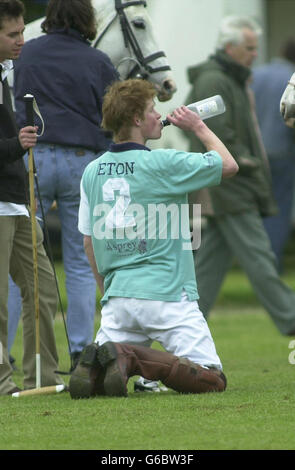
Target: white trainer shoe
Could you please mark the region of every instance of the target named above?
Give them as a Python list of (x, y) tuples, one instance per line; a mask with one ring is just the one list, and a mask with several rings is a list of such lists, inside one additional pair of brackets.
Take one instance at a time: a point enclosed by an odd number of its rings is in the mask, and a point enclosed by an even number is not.
[(141, 377), (136, 381), (134, 383), (134, 391), (137, 392), (155, 392), (168, 391), (168, 388), (156, 381), (152, 381)]

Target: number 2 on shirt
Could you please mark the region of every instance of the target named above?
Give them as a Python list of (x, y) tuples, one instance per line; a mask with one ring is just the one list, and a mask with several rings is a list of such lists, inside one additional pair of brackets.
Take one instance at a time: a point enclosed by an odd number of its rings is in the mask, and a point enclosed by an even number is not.
[[(129, 215), (126, 215), (126, 211), (131, 202), (130, 191), (130, 187), (128, 183), (125, 178), (109, 178), (104, 184), (102, 190), (103, 194), (103, 198), (105, 202), (111, 201), (115, 201), (115, 204), (105, 219), (106, 225), (109, 229), (122, 228), (136, 225), (134, 217)], [(119, 196), (114, 197), (117, 190), (119, 192)]]

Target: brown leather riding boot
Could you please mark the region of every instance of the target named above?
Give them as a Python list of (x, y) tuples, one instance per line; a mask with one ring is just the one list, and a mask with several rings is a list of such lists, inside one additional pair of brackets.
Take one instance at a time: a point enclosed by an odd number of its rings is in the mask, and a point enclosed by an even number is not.
[(188, 360), (180, 358), (169, 353), (152, 349), (147, 347), (131, 345), (131, 344), (107, 342), (98, 348), (98, 359), (102, 367), (106, 369), (103, 383), (103, 387), (106, 395), (111, 396), (127, 396), (127, 384), (129, 377), (136, 375), (140, 375), (150, 380), (161, 380), (166, 386), (175, 390), (181, 393), (199, 393), (224, 391), (226, 387), (226, 379), (223, 373), (217, 369), (207, 369)]
[(69, 389), (71, 397), (75, 399), (84, 398), (88, 398), (99, 395), (105, 395), (103, 385), (105, 374), (105, 369), (100, 364), (97, 356), (99, 347), (95, 342), (86, 346), (82, 352), (77, 365), (71, 375), (69, 383)]

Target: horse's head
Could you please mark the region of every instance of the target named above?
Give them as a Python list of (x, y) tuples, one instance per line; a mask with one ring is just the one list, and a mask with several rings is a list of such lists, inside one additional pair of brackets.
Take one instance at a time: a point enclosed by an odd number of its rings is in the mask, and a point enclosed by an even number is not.
[[(145, 0), (92, 0), (96, 13), (98, 28), (97, 38), (93, 42), (93, 46), (105, 52), (110, 58), (112, 62), (119, 72), (122, 79), (139, 76), (152, 82), (158, 90), (158, 99), (161, 101), (168, 101), (176, 91), (176, 86), (165, 54), (160, 50), (154, 33), (151, 19), (146, 10), (145, 5)], [(37, 20), (26, 25), (25, 38), (27, 40), (40, 36), (42, 34), (41, 27), (44, 17)], [(12, 83), (13, 78), (11, 73), (9, 78)]]
[(93, 45), (107, 53), (113, 63), (118, 70), (122, 78), (139, 77), (149, 80), (153, 83), (158, 91), (158, 99), (161, 101), (168, 101), (176, 91), (176, 86), (165, 54), (160, 50), (154, 33), (151, 19), (146, 10), (146, 2), (143, 0), (112, 0), (94, 0), (93, 4), (97, 11), (98, 25), (98, 35)]

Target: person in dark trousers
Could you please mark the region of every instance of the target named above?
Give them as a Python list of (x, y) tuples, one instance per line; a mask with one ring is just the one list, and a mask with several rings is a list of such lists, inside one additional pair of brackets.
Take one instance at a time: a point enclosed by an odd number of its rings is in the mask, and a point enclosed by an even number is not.
[[(19, 390), (12, 377), (13, 370), (10, 364), (7, 349), (7, 330), (8, 312), (7, 308), (8, 292), (8, 278), (9, 274), (20, 289), (22, 298), (23, 318), (23, 344), (24, 350), (23, 359), (24, 389), (34, 388), (36, 384), (35, 349), (35, 324), (34, 279), (32, 237), (32, 230), (28, 197), (29, 191), (27, 173), (23, 161), (23, 157), (28, 149), (35, 146), (37, 140), (36, 127), (26, 126), (18, 130), (15, 121), (7, 78), (8, 74), (12, 68), (12, 61), (18, 58), (24, 43), (23, 35), (24, 29), (24, 5), (18, 0), (0, 1), (0, 156), (0, 312), (0, 395), (10, 394)], [(37, 256), (39, 280), (40, 334), (41, 374), (41, 386), (62, 384), (61, 380), (55, 373), (58, 367), (58, 359), (53, 326), (53, 322), (57, 307), (57, 297), (55, 283), (52, 268), (43, 246), (43, 232), (37, 223)]]
[[(211, 96), (219, 94), (223, 97), (226, 107), (225, 113), (208, 120), (208, 126), (225, 144), (239, 165), (239, 172), (232, 178), (223, 182), (218, 186), (192, 195), (191, 201), (201, 202), (202, 214), (208, 218), (205, 226), (200, 247), (195, 253), (195, 263), (200, 295), (200, 307), (207, 318), (215, 302), (226, 274), (235, 258), (246, 273), (258, 298), (280, 332), (285, 335), (293, 335), (295, 331), (295, 293), (280, 278), (277, 270), (276, 259), (263, 224), (263, 217), (276, 214), (277, 208), (272, 192), (271, 175), (255, 112), (255, 103), (253, 93), (249, 86), (253, 61), (257, 56), (258, 40), (261, 30), (255, 21), (247, 17), (231, 16), (223, 19), (221, 24), (216, 53), (205, 62), (189, 68), (188, 72), (191, 88), (187, 102), (195, 102)], [(192, 135), (188, 135), (191, 151), (203, 151), (203, 144)]]
[(286, 126), (280, 111), (280, 99), (291, 75), (295, 72), (295, 37), (290, 37), (281, 46), (280, 55), (274, 58), (268, 63), (253, 68), (253, 77), (252, 86), (255, 96), (257, 116), (264, 144), (268, 157), (271, 171), (273, 192), (278, 206), (278, 215), (264, 218), (264, 225), (271, 242), (273, 250), (277, 258), (278, 269), (282, 273), (284, 266), (284, 252), (292, 230), (292, 213), (294, 194), (295, 172), (295, 130)]

